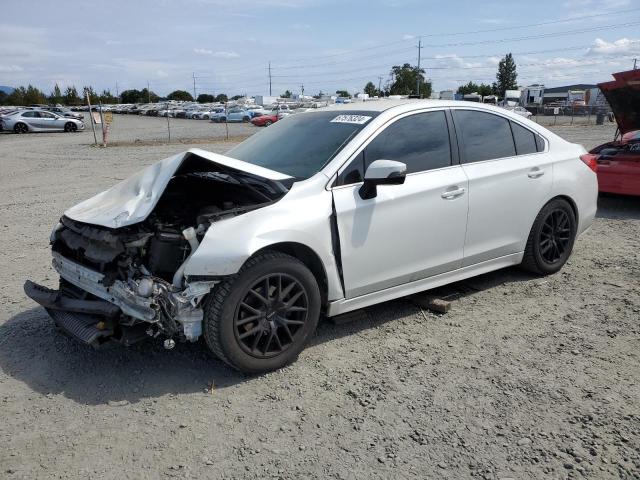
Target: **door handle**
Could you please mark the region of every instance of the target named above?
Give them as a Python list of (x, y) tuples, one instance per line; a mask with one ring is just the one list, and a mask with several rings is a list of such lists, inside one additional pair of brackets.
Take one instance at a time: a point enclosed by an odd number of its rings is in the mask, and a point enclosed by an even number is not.
[(529, 178), (535, 179), (540, 177), (544, 175), (544, 170), (537, 167), (535, 167), (529, 171), (527, 175), (528, 175)]
[(458, 197), (462, 195), (466, 192), (466, 189), (461, 187), (454, 187), (451, 189), (449, 189), (445, 191), (441, 194), (441, 198), (446, 199), (453, 199)]

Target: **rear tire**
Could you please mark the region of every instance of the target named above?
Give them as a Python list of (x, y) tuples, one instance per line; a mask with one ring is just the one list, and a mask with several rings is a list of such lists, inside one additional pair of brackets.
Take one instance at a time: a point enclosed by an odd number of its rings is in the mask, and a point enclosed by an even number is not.
[(550, 201), (541, 210), (535, 220), (527, 241), (521, 266), (528, 271), (541, 275), (548, 275), (558, 272), (566, 262), (571, 254), (575, 239), (577, 228), (576, 217), (570, 204), (565, 200), (559, 198)]
[(74, 132), (77, 130), (77, 126), (73, 123), (72, 122), (68, 122), (65, 124), (64, 131), (67, 132)]
[(267, 127), (271, 125), (272, 123), (272, 121), (268, 120), (266, 122), (265, 120), (264, 126)]
[(321, 303), (320, 291), (314, 275), (302, 262), (295, 258), (279, 252), (267, 251), (248, 260), (238, 274), (217, 285), (204, 304), (204, 337), (209, 348), (217, 357), (233, 368), (248, 373), (260, 373), (280, 368), (295, 360), (316, 328), (319, 318)]

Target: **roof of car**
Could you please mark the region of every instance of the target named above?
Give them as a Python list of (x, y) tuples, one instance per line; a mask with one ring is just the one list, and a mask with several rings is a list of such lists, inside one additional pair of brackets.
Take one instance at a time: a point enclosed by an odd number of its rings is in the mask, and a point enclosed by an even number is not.
[(448, 100), (412, 99), (373, 99), (375, 100), (357, 101), (350, 103), (333, 105), (327, 108), (331, 110), (360, 111), (382, 112), (396, 107), (409, 106), (417, 108), (442, 107), (463, 106), (481, 106), (486, 107), (486, 105), (475, 102), (471, 102)]

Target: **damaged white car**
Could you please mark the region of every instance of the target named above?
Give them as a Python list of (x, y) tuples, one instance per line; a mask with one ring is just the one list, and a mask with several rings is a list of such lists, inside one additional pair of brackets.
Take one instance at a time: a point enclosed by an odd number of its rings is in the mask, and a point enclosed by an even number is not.
[(294, 115), (247, 139), (224, 156), (195, 149), (158, 162), (112, 188), (66, 211), (51, 235), (53, 265), (61, 278), (58, 291), (26, 281), (25, 292), (45, 307), (59, 328), (85, 343), (96, 347), (115, 342), (127, 345), (151, 337), (160, 337), (169, 349), (177, 341), (195, 341), (202, 335), (213, 352), (226, 363), (247, 373), (276, 369), (295, 359), (315, 329), (321, 315), (332, 316), (519, 263), (540, 275), (558, 271), (569, 257), (575, 237), (590, 225), (596, 212), (597, 183), (594, 171), (581, 158), (586, 150), (517, 115), (501, 109), (462, 102), (414, 101), (377, 101)]

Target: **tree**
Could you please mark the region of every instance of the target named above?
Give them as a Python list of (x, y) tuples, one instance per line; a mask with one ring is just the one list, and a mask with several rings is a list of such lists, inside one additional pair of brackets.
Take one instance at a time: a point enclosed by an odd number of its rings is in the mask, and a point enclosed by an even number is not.
[(215, 101), (219, 103), (225, 103), (228, 101), (228, 97), (226, 94), (220, 93), (222, 94), (218, 94), (215, 98)]
[(379, 96), (380, 94), (379, 90), (376, 87), (373, 82), (369, 81), (365, 86), (364, 89), (364, 93), (369, 95), (371, 97)]
[(491, 85), (482, 83), (476, 84), (471, 81), (465, 85), (459, 87), (456, 93), (463, 94), (461, 95), (476, 93), (482, 96), (486, 96), (495, 94), (495, 88)]
[(56, 83), (54, 87), (54, 89), (51, 93), (49, 98), (49, 102), (52, 104), (58, 104), (62, 102), (63, 100), (61, 90), (58, 84)]
[(25, 99), (26, 91), (25, 87), (21, 86), (15, 89), (7, 98), (7, 105), (21, 106), (26, 105)]
[(191, 94), (188, 92), (184, 90), (175, 90), (167, 95), (167, 99), (169, 100), (184, 101), (192, 101), (194, 100)]
[(0, 105), (7, 105), (7, 100), (8, 96), (5, 91), (0, 90)]
[(75, 105), (79, 105), (83, 103), (83, 100), (79, 96), (77, 90), (75, 86), (68, 86), (65, 91), (63, 98), (64, 104), (70, 106)]
[(140, 97), (139, 103), (154, 103), (159, 101), (160, 97), (152, 91), (150, 91), (146, 88), (144, 88), (140, 91), (141, 99)]
[(24, 94), (24, 101), (23, 99), (25, 105), (39, 104), (43, 104), (47, 101), (46, 97), (42, 91), (35, 87), (29, 84)]
[(337, 90), (336, 93), (339, 97), (347, 98), (351, 98), (351, 94), (348, 91), (344, 90)]
[(118, 99), (111, 94), (110, 90), (105, 89), (99, 96), (99, 101), (103, 103), (104, 104), (111, 104), (118, 103)]
[(86, 86), (82, 88), (84, 93), (83, 96), (85, 100), (88, 93), (90, 99), (91, 105), (95, 105), (99, 103), (99, 97), (97, 93), (93, 90), (92, 86)]
[(200, 103), (211, 103), (215, 101), (215, 97), (213, 95), (209, 94), (199, 94), (197, 98), (197, 102)]
[(231, 97), (231, 100), (238, 100), (242, 98), (244, 98), (244, 96), (242, 95), (233, 95), (235, 96)]
[(125, 91), (121, 92), (120, 98), (122, 103), (132, 104), (140, 102), (141, 94), (140, 90), (135, 89), (125, 90)]
[(419, 89), (421, 97), (429, 97), (432, 92), (432, 87), (431, 82), (426, 81), (424, 76), (425, 70), (412, 66), (408, 62), (401, 66), (392, 66), (391, 73), (394, 79), (389, 89), (390, 95), (406, 95), (417, 94), (417, 86), (419, 81), (420, 87)]
[(292, 94), (293, 93), (289, 90), (287, 90), (282, 94), (279, 96), (282, 98), (291, 98)]
[(516, 65), (511, 53), (508, 53), (499, 63), (496, 78), (497, 82), (496, 83), (497, 93), (500, 97), (504, 97), (506, 90), (518, 90), (517, 81)]

